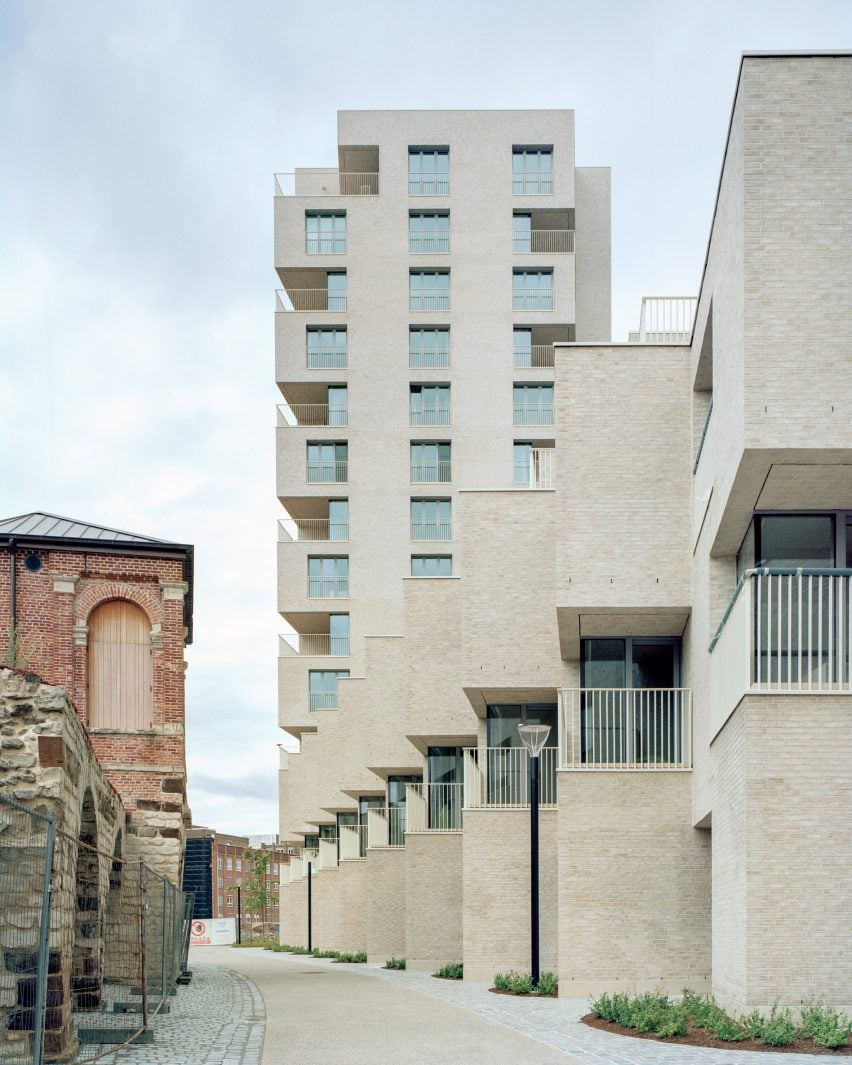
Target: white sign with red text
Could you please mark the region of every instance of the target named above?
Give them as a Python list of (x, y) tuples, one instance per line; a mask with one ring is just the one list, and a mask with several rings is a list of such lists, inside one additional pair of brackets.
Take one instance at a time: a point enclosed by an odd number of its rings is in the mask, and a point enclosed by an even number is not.
[(234, 943), (236, 939), (235, 918), (217, 918), (215, 919), (193, 920), (191, 924), (191, 934), (190, 941), (191, 945), (225, 945)]

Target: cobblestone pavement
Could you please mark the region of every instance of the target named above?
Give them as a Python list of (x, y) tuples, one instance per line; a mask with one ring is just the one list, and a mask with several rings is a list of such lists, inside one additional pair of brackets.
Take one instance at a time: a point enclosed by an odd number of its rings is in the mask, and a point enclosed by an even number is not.
[(153, 1018), (154, 1043), (144, 1045), (131, 1045), (97, 1060), (104, 1065), (261, 1065), (266, 1016), (263, 998), (254, 983), (236, 972), (205, 963), (202, 956), (193, 955), (190, 962), (194, 977), (189, 985), (179, 987), (171, 1002), (170, 1013)]
[[(324, 1046), (322, 1057), (288, 1056), (286, 1020), (276, 1046), (264, 1046), (266, 1012), (262, 995), (255, 983), (236, 970), (243, 963), (271, 993), (279, 994), (276, 976), (290, 974), (297, 968), (350, 974), (427, 995), (538, 1041), (544, 1061), (555, 1050), (571, 1056), (564, 1060), (593, 1065), (770, 1065), (813, 1065), (821, 1059), (812, 1055), (767, 1053), (689, 1047), (621, 1037), (590, 1028), (577, 1022), (589, 1009), (585, 999), (525, 999), (491, 994), (486, 983), (438, 980), (425, 973), (388, 971), (376, 965), (340, 965), (329, 961), (247, 949), (232, 951), (219, 948), (195, 949), (189, 962), (194, 974), (192, 984), (180, 988), (172, 1003), (170, 1014), (154, 1019), (155, 1043), (126, 1049), (99, 1059), (107, 1065), (261, 1065), (262, 1060), (268, 1065), (311, 1065), (315, 1062), (349, 1064), (354, 1045)], [(325, 1009), (338, 1010), (347, 1008), (344, 1001), (318, 1003), (318, 1019)], [(410, 1031), (412, 1040), (429, 1040), (429, 1032)], [(464, 1057), (458, 1056), (440, 1065), (465, 1065)], [(427, 1051), (420, 1061), (436, 1061)], [(334, 992), (345, 997), (345, 991), (337, 985)]]

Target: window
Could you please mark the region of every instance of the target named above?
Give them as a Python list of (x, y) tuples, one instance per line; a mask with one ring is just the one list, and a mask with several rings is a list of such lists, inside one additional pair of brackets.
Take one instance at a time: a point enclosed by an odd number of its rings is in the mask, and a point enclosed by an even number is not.
[(551, 195), (553, 190), (552, 146), (542, 147), (519, 147), (513, 147), (512, 162), (512, 190), (514, 195)]
[(330, 614), (329, 619), (329, 654), (334, 655), (349, 655), (349, 614)]
[(830, 568), (835, 565), (835, 521), (833, 515), (763, 515), (755, 518), (755, 561), (757, 566), (774, 567)]
[(306, 254), (336, 254), (346, 252), (346, 213), (316, 212), (306, 212)]
[(407, 820), (407, 793), (406, 789), (408, 785), (423, 785), (422, 777), (410, 775), (389, 775), (388, 780), (387, 795), (389, 842), (391, 846), (403, 846)]
[(463, 781), (463, 755), (461, 747), (428, 747), (428, 778), (430, 786), (428, 796), (428, 819), (429, 827), (434, 830), (461, 830), (461, 821)]
[(533, 366), (532, 355), (532, 330), (528, 328), (517, 328), (513, 330), (513, 366), (520, 368), (527, 368)]
[(327, 273), (327, 309), (330, 311), (343, 311), (347, 310), (347, 275), (344, 273)]
[(230, 856), (226, 860), (226, 869), (229, 870), (233, 870), (233, 860)]
[(425, 213), (416, 213), (412, 212), (409, 216), (409, 249), (411, 253), (420, 254), (449, 252), (449, 214), (445, 212)]
[(553, 425), (553, 386), (549, 384), (515, 384), (513, 390), (513, 416), (515, 425)]
[[(279, 865), (276, 861), (276, 863), (273, 863), (273, 875), (276, 876), (279, 874)], [(274, 884), (274, 889), (277, 888), (277, 883), (275, 886)]]
[(218, 904), (220, 911), (223, 907), (223, 896), (219, 894), (218, 899)]
[(411, 577), (446, 577), (452, 575), (452, 556), (429, 556), (420, 555), (411, 557)]
[[(346, 426), (348, 422), (348, 390), (346, 386), (336, 385), (327, 387), (327, 425), (332, 426)], [(322, 424), (322, 410), (319, 415), (313, 424)], [(309, 408), (307, 416), (310, 420), (312, 407), (308, 404)]]
[(229, 908), (233, 906), (233, 896), (231, 895), (227, 895), (226, 898), (226, 904)]
[(278, 883), (273, 881), (271, 885), (271, 891), (275, 894), (278, 890)]
[(412, 483), (450, 482), (451, 478), (451, 446), (450, 442), (434, 443), (416, 443), (412, 442), (410, 446), (410, 478)]
[(411, 384), (410, 389), (410, 426), (445, 426), (450, 424), (450, 385), (420, 385)]
[(348, 670), (342, 671), (327, 670), (318, 671), (310, 670), (309, 675), (309, 707), (310, 711), (338, 709), (338, 681), (342, 678), (347, 678), (351, 675)]
[(553, 310), (553, 275), (551, 270), (531, 271), (513, 271), (513, 310)]
[(582, 640), (582, 688), (672, 689), (680, 684), (680, 638), (650, 638), (630, 637), (617, 639), (602, 638)]
[(443, 368), (449, 366), (449, 344), (450, 332), (449, 328), (444, 327), (432, 329), (412, 328), (409, 331), (409, 366), (413, 368)]
[(307, 443), (307, 482), (312, 483), (339, 483), (348, 481), (348, 445), (344, 443)]
[(220, 855), (217, 858), (217, 868), (222, 870), (223, 866), (223, 859)]
[(347, 541), (349, 532), (349, 522), (348, 499), (339, 500), (331, 499), (328, 505), (328, 541)]
[(112, 600), (99, 605), (89, 617), (88, 674), (89, 723), (91, 727), (130, 730), (146, 730), (152, 727), (152, 696), (151, 623), (142, 609), (135, 604), (124, 600)]
[(450, 279), (449, 271), (410, 271), (410, 311), (440, 311), (449, 309), (450, 303), (449, 285)]
[(544, 804), (556, 804), (556, 750), (558, 745), (557, 706), (553, 704), (508, 704), (487, 706), (487, 722), (486, 777), (489, 803), (500, 805), (516, 805), (529, 803), (529, 772), (528, 759), (518, 731), (518, 725), (534, 723), (550, 726), (550, 732), (540, 756), (540, 801)]
[(409, 147), (409, 194), (416, 196), (444, 196), (449, 194), (449, 179), (448, 172), (449, 156), (447, 147)]
[(531, 230), (532, 226), (532, 216), (529, 214), (516, 214), (513, 215), (513, 252), (518, 253), (530, 253), (532, 249), (532, 234)]
[(530, 455), (532, 447), (531, 443), (525, 442), (516, 442), (513, 447), (514, 461), (514, 483), (528, 483), (530, 479)]
[(552, 441), (545, 446), (533, 446), (531, 442), (516, 442), (513, 447), (513, 480), (515, 484), (521, 484), (532, 489), (549, 489), (554, 487), (554, 458), (555, 452)]
[(349, 591), (349, 560), (347, 556), (335, 557), (308, 557), (308, 598), (323, 598), (348, 597)]
[(347, 364), (347, 333), (345, 328), (319, 327), (308, 327), (306, 336), (307, 342), (307, 359), (306, 363), (308, 368), (345, 368)]
[(411, 540), (451, 540), (451, 501), (447, 499), (411, 499)]
[(224, 885), (224, 878), (222, 877), (218, 877), (217, 880), (217, 887), (221, 889)]
[(238, 871), (242, 871), (242, 861), (239, 857), (236, 860), (236, 870)]

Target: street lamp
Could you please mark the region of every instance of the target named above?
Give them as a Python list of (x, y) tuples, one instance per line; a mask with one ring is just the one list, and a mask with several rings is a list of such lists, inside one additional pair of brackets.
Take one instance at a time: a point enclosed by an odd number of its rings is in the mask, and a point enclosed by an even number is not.
[(551, 731), (549, 726), (538, 723), (530, 723), (517, 726), (520, 736), (529, 757), (529, 768), (531, 825), (530, 913), (531, 931), (531, 978), (533, 987), (537, 987), (540, 974), (539, 949), (539, 761), (540, 753)]

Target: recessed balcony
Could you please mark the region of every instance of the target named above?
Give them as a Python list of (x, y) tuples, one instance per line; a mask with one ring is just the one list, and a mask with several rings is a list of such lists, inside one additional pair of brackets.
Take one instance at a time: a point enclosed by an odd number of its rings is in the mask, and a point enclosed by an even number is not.
[(629, 332), (628, 341), (633, 343), (660, 345), (665, 344), (689, 344), (691, 340), (693, 321), (697, 305), (697, 297), (642, 297), (639, 329), (635, 332)]
[(324, 427), (344, 427), (348, 425), (348, 411), (345, 406), (322, 403), (287, 403), (277, 405), (278, 418), (277, 423), (277, 428)]
[(379, 194), (379, 146), (338, 146), (339, 164), (338, 168), (298, 168), (293, 172), (275, 173), (275, 197), (375, 196)]
[(552, 445), (548, 447), (528, 447), (525, 454), (520, 450), (526, 446), (515, 444), (516, 455), (514, 463), (514, 483), (517, 487), (532, 490), (552, 490), (555, 486), (555, 449)]
[[(530, 807), (529, 779), (530, 775), (529, 756), (525, 747), (464, 748), (464, 807), (471, 808), (516, 809)], [(556, 771), (558, 760), (558, 747), (550, 746), (541, 749), (539, 768), (539, 802), (542, 807), (555, 807), (557, 801), (556, 782)]]
[(290, 517), (279, 519), (278, 526), (278, 543), (301, 542), (344, 542), (348, 540), (349, 530), (348, 521), (336, 521), (325, 518), (299, 518)]
[(288, 658), (297, 656), (306, 657), (347, 657), (350, 653), (350, 639), (348, 634), (342, 635), (336, 635), (327, 632), (323, 633), (303, 633), (279, 634), (279, 657)]
[(572, 254), (575, 250), (573, 217), (574, 213), (572, 209), (541, 209), (528, 211), (516, 211), (513, 216), (513, 226), (512, 230), (513, 250), (514, 254), (537, 255)]
[(576, 334), (575, 325), (566, 323), (561, 325), (544, 325), (516, 326), (513, 331), (513, 368), (525, 369), (553, 368), (555, 364), (555, 354), (554, 343), (574, 342)]
[(462, 828), (462, 812), (464, 796), (464, 783), (424, 783), (422, 784), (407, 784), (406, 789), (407, 832), (430, 832), (451, 833), (460, 832)]

